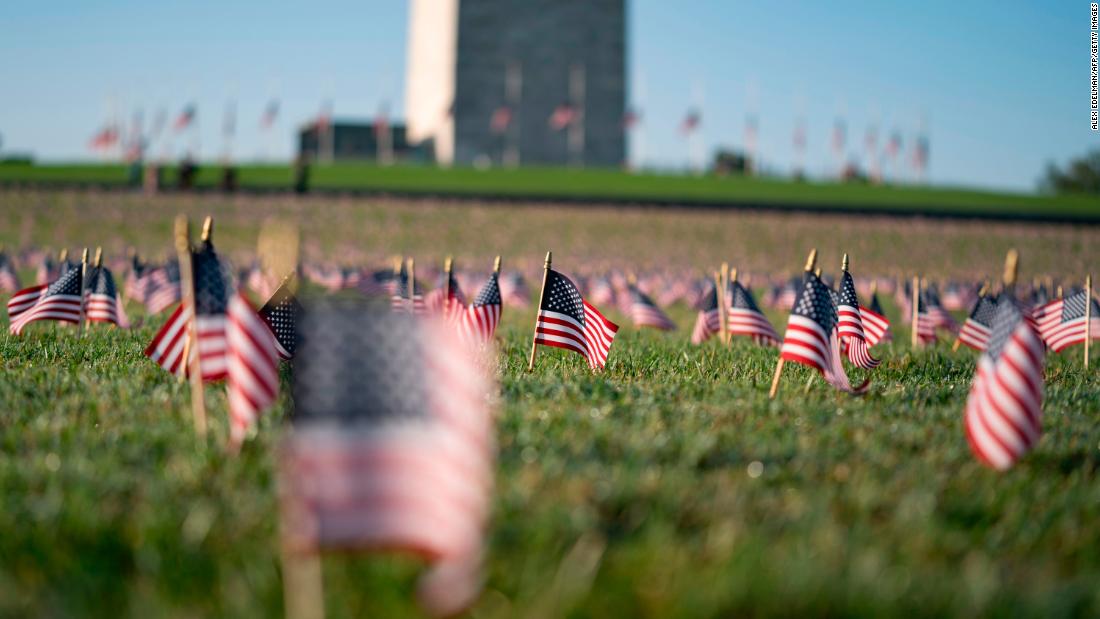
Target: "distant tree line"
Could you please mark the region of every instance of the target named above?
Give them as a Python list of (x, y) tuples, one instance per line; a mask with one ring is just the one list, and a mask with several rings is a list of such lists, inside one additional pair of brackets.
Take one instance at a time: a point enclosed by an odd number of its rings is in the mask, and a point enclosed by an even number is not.
[(1083, 156), (1071, 160), (1063, 170), (1053, 163), (1049, 163), (1044, 177), (1041, 182), (1041, 188), (1046, 191), (1062, 194), (1095, 194), (1100, 195), (1100, 149), (1094, 149)]

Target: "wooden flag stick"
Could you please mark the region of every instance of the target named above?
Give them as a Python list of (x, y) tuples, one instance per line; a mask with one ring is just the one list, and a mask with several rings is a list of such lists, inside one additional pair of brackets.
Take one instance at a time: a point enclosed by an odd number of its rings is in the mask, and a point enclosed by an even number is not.
[[(175, 221), (175, 243), (179, 260), (182, 300), (185, 310), (190, 316), (188, 323), (188, 341), (185, 347), (184, 363), (188, 364), (188, 371), (190, 375), (192, 409), (196, 433), (201, 437), (205, 437), (207, 430), (207, 424), (198, 340), (197, 319), (195, 311), (195, 292), (193, 274), (193, 263), (190, 242), (190, 229), (186, 216), (180, 215)], [(209, 217), (204, 225), (204, 240), (209, 239), (209, 227), (211, 221)]]
[(728, 297), (728, 287), (730, 280), (730, 268), (728, 262), (723, 262), (721, 266), (721, 275), (722, 283), (721, 287), (722, 295), (722, 312), (723, 344), (728, 345), (733, 336), (729, 333), (728, 322), (728, 313), (730, 300)]
[(724, 346), (726, 343), (726, 328), (725, 303), (724, 278), (719, 271), (714, 271), (713, 276), (716, 288), (716, 297), (718, 306), (719, 326), (720, 340)]
[[(738, 269), (735, 267), (730, 270), (727, 280), (727, 285), (723, 287), (723, 290), (728, 293), (730, 286), (733, 282), (737, 282), (738, 278)], [(729, 330), (728, 321), (728, 314), (726, 321), (727, 331), (727, 345), (731, 344), (733, 335)], [(726, 301), (726, 312), (729, 313), (733, 300), (728, 298)]]
[(87, 284), (87, 277), (89, 250), (86, 246), (82, 251), (81, 268), (80, 299), (80, 307), (78, 329), (78, 333), (83, 332), (85, 325), (86, 312), (84, 291)]
[(451, 281), (453, 265), (453, 260), (452, 256), (448, 256), (445, 258), (444, 267), (445, 275), (443, 305), (443, 314), (445, 317), (449, 316), (451, 307)]
[(552, 252), (548, 251), (545, 258), (544, 267), (544, 277), (540, 291), (539, 302), (536, 311), (536, 315), (535, 330), (533, 334), (530, 356), (529, 357), (528, 372), (533, 371), (537, 348), (537, 329), (539, 320), (538, 315), (542, 307), (546, 284), (548, 279), (548, 273), (552, 264)]
[[(778, 361), (774, 374), (773, 379), (769, 393), (769, 399), (774, 399), (777, 393), (780, 380), (785, 362), (781, 355)], [(816, 247), (809, 252), (804, 269), (805, 273), (813, 270), (816, 264), (817, 252)]]
[(498, 275), (501, 271), (502, 265), (502, 260), (500, 254), (495, 257), (494, 263), (493, 272)]
[(406, 268), (408, 276), (408, 291), (409, 313), (415, 315), (415, 259), (411, 257), (406, 260)]
[(916, 276), (912, 277), (911, 294), (911, 346), (916, 349), (919, 345), (918, 326), (919, 302), (920, 288), (920, 279)]
[[(309, 552), (296, 552), (284, 540), (281, 544), (281, 559), (283, 570), (282, 574), (285, 614), (288, 619), (324, 619), (323, 578), (321, 560), (321, 553), (319, 549)], [(286, 518), (285, 512), (282, 519), (285, 527)]]
[(1006, 255), (1004, 272), (1003, 276), (1004, 292), (1014, 295), (1018, 269), (1018, 254), (1017, 250), (1013, 248), (1008, 251)]
[(1084, 368), (1088, 371), (1089, 363), (1089, 357), (1091, 333), (1091, 317), (1092, 295), (1092, 285), (1091, 274), (1086, 276), (1085, 285), (1085, 329), (1084, 352)]

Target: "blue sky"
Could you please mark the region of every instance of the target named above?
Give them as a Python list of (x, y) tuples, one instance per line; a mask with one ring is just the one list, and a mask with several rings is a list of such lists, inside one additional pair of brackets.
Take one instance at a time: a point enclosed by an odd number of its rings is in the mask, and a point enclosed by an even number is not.
[[(793, 132), (797, 118), (805, 118), (809, 132), (805, 167), (820, 176), (836, 167), (829, 144), (834, 118), (847, 119), (849, 158), (861, 159), (866, 127), (877, 125), (880, 147), (891, 130), (900, 130), (909, 146), (923, 123), (931, 143), (930, 182), (1031, 190), (1047, 161), (1062, 162), (1100, 144), (1088, 121), (1088, 2), (796, 2), (772, 3), (725, 0), (628, 0), (630, 101), (642, 110), (643, 120), (632, 143), (632, 155), (648, 166), (683, 168), (690, 148), (676, 127), (690, 105), (701, 107), (703, 120), (699, 138), (708, 153), (718, 146), (742, 146), (747, 115), (759, 117), (759, 151), (767, 168), (786, 173), (794, 164)], [(85, 144), (110, 113), (125, 119), (141, 108), (147, 125), (160, 108), (174, 117), (188, 100), (199, 108), (198, 146), (204, 158), (222, 152), (221, 116), (227, 100), (236, 100), (238, 116), (234, 151), (238, 158), (290, 157), (294, 127), (317, 114), (323, 100), (332, 99), (337, 117), (368, 118), (385, 102), (398, 118), (403, 107), (407, 4), (403, 1), (293, 3), (251, 0), (182, 2), (57, 0), (53, 2), (15, 2), (0, 11), (0, 132), (3, 152), (32, 152), (41, 159), (66, 160), (93, 158)], [(276, 129), (266, 134), (258, 128), (263, 106), (274, 97), (282, 103)], [(196, 138), (180, 136), (157, 148), (179, 150)]]

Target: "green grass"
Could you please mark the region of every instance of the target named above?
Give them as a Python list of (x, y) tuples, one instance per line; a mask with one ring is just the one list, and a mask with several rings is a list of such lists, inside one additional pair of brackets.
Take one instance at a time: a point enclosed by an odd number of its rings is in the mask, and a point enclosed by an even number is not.
[[(499, 371), (498, 462), (483, 595), (474, 617), (959, 616), (1071, 617), (1100, 615), (1100, 479), (1100, 407), (1095, 372), (1084, 373), (1079, 348), (1048, 358), (1042, 440), (1015, 468), (1001, 475), (976, 464), (963, 438), (962, 413), (976, 357), (945, 346), (912, 352), (901, 326), (865, 398), (837, 394), (801, 367), (788, 368), (778, 399), (766, 399), (777, 352), (748, 344), (689, 346), (692, 310), (675, 306), (676, 334), (636, 333), (616, 311), (610, 317), (624, 325), (604, 374), (592, 374), (578, 356), (541, 348), (535, 372), (524, 372), (534, 311), (505, 310)], [(262, 419), (257, 436), (235, 459), (224, 456), (226, 403), (222, 387), (206, 389), (213, 430), (207, 443), (194, 438), (187, 391), (140, 353), (161, 322), (131, 305), (130, 315), (145, 322), (131, 332), (96, 328), (80, 338), (70, 329), (34, 324), (23, 338), (0, 336), (0, 616), (269, 617), (283, 612), (273, 456), (285, 423), (286, 401)], [(586, 266), (709, 268), (726, 258), (749, 272), (774, 273), (799, 268), (809, 245), (817, 246), (828, 273), (849, 250), (855, 274), (920, 272), (931, 277), (996, 275), (1007, 246), (1020, 248), (1023, 278), (1046, 272), (1074, 281), (1099, 259), (1097, 231), (1088, 227), (835, 216), (431, 204), (387, 200), (136, 196), (93, 192), (2, 191), (0, 242), (21, 247), (104, 245), (111, 260), (131, 244), (151, 256), (169, 252), (171, 216), (216, 214), (215, 241), (238, 265), (250, 260), (260, 222), (272, 216), (299, 222), (306, 257), (380, 266), (392, 252), (414, 253), (423, 265), (453, 251), (462, 264), (487, 268), (493, 253), (503, 253), (507, 265), (538, 269), (547, 246), (567, 274)], [(409, 558), (335, 555), (323, 560), (328, 616), (419, 616), (411, 595), (421, 566)], [(786, 317), (770, 314), (781, 330)]]
[[(975, 215), (1005, 215), (1088, 220), (1100, 220), (1100, 203), (1095, 196), (1047, 196), (995, 192), (961, 188), (938, 188), (903, 186), (874, 186), (825, 182), (797, 183), (784, 180), (642, 173), (634, 174), (613, 170), (578, 170), (559, 168), (524, 168), (509, 170), (446, 169), (424, 166), (379, 167), (363, 163), (312, 167), (311, 184), (318, 189), (476, 196), (521, 199), (525, 198), (668, 202), (682, 204), (700, 203), (831, 208), (855, 208), (887, 212), (902, 210), (932, 214)], [(0, 165), (0, 183), (26, 182), (125, 185), (127, 176), (126, 166), (115, 164)], [(262, 189), (287, 189), (293, 177), (286, 165), (241, 165), (238, 176), (242, 187)], [(221, 173), (216, 165), (203, 165), (197, 183), (208, 188), (218, 185)], [(175, 169), (169, 166), (165, 173), (165, 181), (174, 184)]]
[[(524, 372), (531, 312), (506, 314), (500, 370), (502, 408), (497, 424), (499, 459), (484, 595), (474, 616), (839, 616), (940, 615), (1084, 616), (1099, 613), (1100, 482), (1095, 379), (1085, 378), (1078, 353), (1050, 359), (1042, 442), (1013, 471), (1001, 475), (977, 465), (963, 439), (962, 409), (974, 362), (970, 353), (888, 346), (868, 397), (842, 397), (816, 379), (804, 393), (809, 371), (789, 368), (776, 402), (765, 396), (776, 354), (744, 343), (690, 347), (684, 334), (621, 332), (605, 374), (593, 375), (576, 355), (542, 349), (535, 373)], [(216, 387), (207, 391), (215, 432), (205, 444), (191, 430), (187, 390), (140, 355), (158, 320), (130, 333), (99, 329), (80, 339), (71, 330), (37, 326), (25, 338), (0, 337), (3, 379), (0, 383), (0, 494), (0, 612), (12, 616), (276, 616), (282, 611), (272, 455), (284, 423), (284, 406), (263, 418), (258, 435), (236, 459), (221, 454), (226, 432), (224, 394)], [(412, 594), (418, 564), (403, 558), (332, 556), (324, 559), (326, 601), (332, 616), (417, 616)], [(673, 313), (683, 327), (690, 326), (691, 312), (681, 307)]]

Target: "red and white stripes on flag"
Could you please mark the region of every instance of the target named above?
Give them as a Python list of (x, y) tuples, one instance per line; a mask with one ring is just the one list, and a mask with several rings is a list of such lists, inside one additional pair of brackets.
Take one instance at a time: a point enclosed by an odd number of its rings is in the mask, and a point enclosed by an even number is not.
[(279, 360), (272, 332), (241, 292), (231, 296), (227, 310), (225, 336), (227, 346), (226, 357), (227, 393), (230, 427), (230, 439), (233, 444), (239, 445), (255, 425), (261, 412), (272, 404), (277, 396), (279, 384), (278, 367)]
[(604, 317), (595, 307), (584, 301), (574, 283), (568, 277), (548, 268), (542, 303), (537, 317), (535, 340), (536, 344), (571, 350), (584, 356), (592, 369), (604, 369), (611, 345), (620, 327)]
[[(1085, 308), (1086, 292), (1082, 290), (1061, 299), (1057, 299), (1037, 308), (1033, 313), (1040, 335), (1046, 344), (1055, 352), (1060, 352), (1073, 345), (1084, 343), (1086, 336)], [(1100, 339), (1100, 308), (1093, 299), (1089, 299), (1091, 304), (1089, 325), (1090, 339)]]
[(813, 273), (807, 272), (802, 290), (792, 309), (780, 353), (781, 359), (805, 365), (818, 370), (830, 384), (843, 391), (857, 394), (866, 391), (869, 380), (858, 387), (852, 386), (843, 368), (837, 324), (837, 315), (832, 301), (830, 289)]
[(181, 303), (172, 313), (145, 350), (144, 354), (171, 374), (179, 376), (184, 374), (185, 368), (183, 361), (184, 351), (189, 334), (190, 311)]
[(869, 346), (873, 347), (885, 339), (888, 334), (890, 325), (889, 321), (884, 315), (864, 306), (859, 306), (860, 314), (862, 321), (867, 342)]
[(619, 328), (616, 324), (606, 318), (594, 307), (583, 301), (584, 311), (584, 322), (580, 323), (567, 315), (547, 310), (540, 310), (535, 340), (538, 344), (571, 350), (584, 356), (593, 369), (601, 369), (605, 367), (610, 348)]
[(7, 305), (8, 316), (10, 322), (14, 322), (20, 315), (34, 306), (48, 287), (48, 284), (42, 284), (23, 289), (17, 292), (8, 300)]
[(119, 311), (120, 301), (115, 297), (90, 292), (86, 294), (85, 307), (85, 317), (87, 321), (108, 323), (123, 326), (125, 321), (120, 320)]
[(867, 343), (859, 304), (854, 282), (849, 272), (845, 270), (842, 275), (841, 285), (836, 310), (838, 335), (841, 342), (847, 349), (847, 355), (850, 362), (859, 368), (872, 369), (879, 365), (881, 361), (871, 356), (869, 351), (870, 345)]
[(459, 333), (465, 341), (483, 343), (492, 340), (501, 317), (503, 303), (499, 283), (499, 274), (494, 272), (489, 276), (489, 280), (485, 283), (472, 303), (465, 310), (458, 322)]
[(987, 350), (979, 358), (975, 377), (966, 405), (966, 436), (974, 454), (982, 462), (998, 470), (1007, 470), (1038, 441), (1041, 433), (1041, 411), (1043, 392), (1044, 345), (1038, 333), (1022, 315), (1012, 299), (1000, 301)]
[[(184, 349), (189, 335), (191, 314), (181, 303), (155, 336), (144, 352), (144, 354), (171, 374), (188, 376), (189, 364), (183, 360)], [(225, 315), (208, 315), (199, 317), (197, 322), (199, 345), (190, 348), (190, 355), (200, 354), (200, 367), (204, 383), (227, 378), (226, 350), (226, 327), (227, 319)]]
[(297, 350), (294, 382), (295, 425), (280, 447), (279, 479), (284, 547), (295, 553), (323, 550), (405, 552), (424, 558), (431, 566), (419, 581), (418, 598), (427, 611), (436, 616), (456, 615), (475, 601), (481, 588), (483, 540), (490, 511), (494, 453), (490, 379), (451, 326), (431, 317), (422, 321), (399, 315), (363, 315), (363, 307), (340, 311), (314, 306), (302, 321), (303, 345)]
[(80, 322), (82, 310), (82, 289), (83, 279), (81, 265), (76, 265), (60, 276), (57, 280), (41, 291), (38, 297), (30, 307), (17, 312), (17, 317), (9, 323), (9, 332), (14, 335), (21, 335), (26, 326), (33, 322), (44, 321), (52, 321), (76, 324)]

